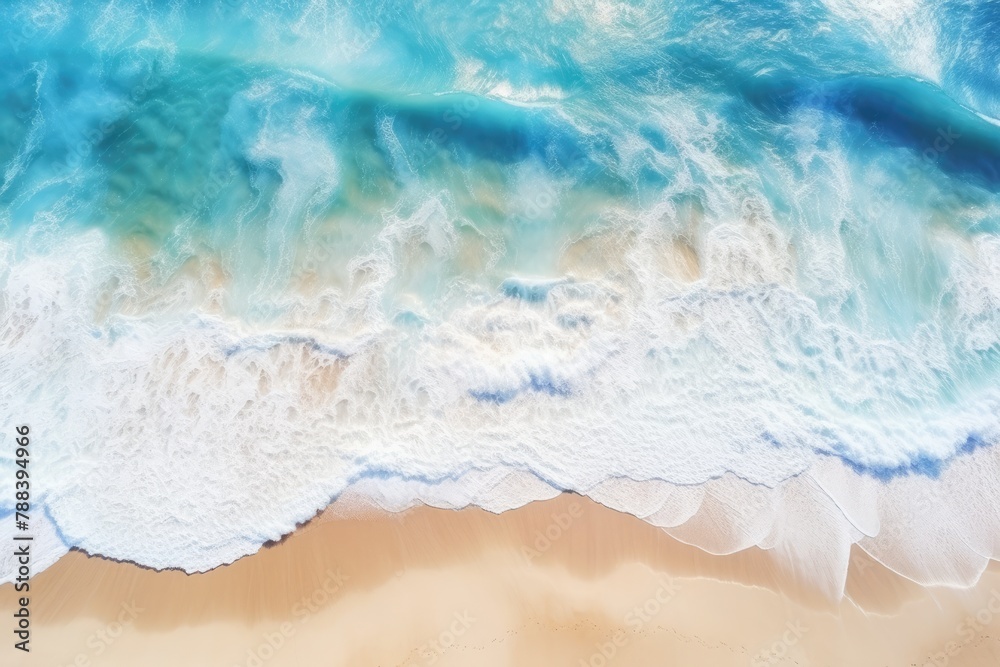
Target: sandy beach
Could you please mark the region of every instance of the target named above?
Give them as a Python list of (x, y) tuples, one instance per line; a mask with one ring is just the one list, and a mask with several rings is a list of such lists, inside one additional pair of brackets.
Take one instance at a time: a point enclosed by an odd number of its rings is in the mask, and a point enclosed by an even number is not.
[(476, 0), (0, 0), (0, 423), (0, 667), (1000, 667), (1000, 0), (691, 0)]
[[(567, 494), (497, 515), (476, 508), (457, 511), (420, 507), (397, 515), (362, 508), (355, 498), (339, 502), (288, 537), (230, 565), (202, 574), (150, 570), (73, 551), (31, 581), (32, 636), (30, 656), (4, 646), (3, 665), (160, 667), (401, 666), (565, 665), (569, 667), (703, 665), (842, 665), (861, 666), (1000, 665), (1000, 567), (990, 567), (976, 587), (966, 590), (922, 588), (892, 573), (858, 552), (852, 560), (847, 596), (839, 601), (824, 600), (807, 589), (791, 587), (762, 550), (754, 549), (729, 556), (712, 556), (672, 539), (657, 528), (576, 495)], [(0, 588), (0, 603), (9, 624), (16, 597), (11, 585)]]

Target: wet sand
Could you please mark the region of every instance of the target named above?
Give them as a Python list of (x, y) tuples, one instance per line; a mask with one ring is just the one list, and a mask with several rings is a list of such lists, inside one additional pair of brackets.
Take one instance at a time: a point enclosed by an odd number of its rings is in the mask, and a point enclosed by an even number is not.
[[(833, 601), (789, 580), (760, 548), (717, 557), (676, 541), (657, 528), (576, 495), (568, 494), (497, 515), (479, 509), (449, 510), (419, 507), (398, 515), (367, 508), (356, 498), (345, 498), (288, 537), (230, 565), (202, 574), (151, 570), (74, 551), (31, 580), (31, 654), (15, 650), (9, 628), (0, 665), (161, 667), (402, 666), (538, 666), (811, 665), (889, 666), (1000, 665), (1000, 567), (990, 566), (977, 586), (969, 589), (925, 588), (901, 578), (857, 551), (852, 559), (845, 598)], [(0, 610), (10, 628), (17, 595), (10, 584), (0, 587)]]

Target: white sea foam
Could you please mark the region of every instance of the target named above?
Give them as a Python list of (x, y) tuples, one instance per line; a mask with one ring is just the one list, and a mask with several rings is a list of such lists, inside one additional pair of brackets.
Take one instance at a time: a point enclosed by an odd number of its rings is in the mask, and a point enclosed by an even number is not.
[[(679, 538), (719, 554), (761, 545), (794, 575), (836, 596), (842, 591), (849, 549), (854, 541), (891, 568), (924, 583), (969, 584), (996, 553), (992, 510), (999, 497), (995, 447), (959, 456), (938, 480), (915, 474), (885, 482), (847, 468), (839, 459), (876, 471), (954, 457), (973, 433), (985, 444), (999, 439), (1000, 388), (968, 379), (956, 388), (960, 400), (942, 402), (941, 375), (950, 372), (932, 330), (910, 341), (877, 340), (820, 317), (813, 303), (793, 287), (788, 242), (757, 208), (742, 221), (720, 224), (695, 242), (703, 275), (690, 284), (659, 273), (654, 255), (673, 252), (654, 217), (635, 221), (633, 236), (593, 236), (603, 256), (620, 255), (621, 268), (600, 278), (573, 278), (575, 263), (567, 258), (566, 276), (539, 283), (513, 276), (492, 286), (465, 282), (462, 297), (404, 327), (394, 318), (399, 302), (386, 293), (417, 247), (441, 259), (455, 258), (460, 224), (440, 201), (430, 200), (412, 216), (389, 221), (368, 255), (353, 263), (351, 287), (286, 297), (292, 314), (261, 329), (206, 313), (212, 290), (170, 286), (175, 312), (204, 313), (178, 318), (136, 302), (157, 303), (135, 268), (122, 261), (99, 231), (85, 232), (26, 256), (5, 245), (1, 373), (5, 380), (4, 421), (28, 421), (35, 435), (36, 494), (66, 542), (46, 550), (53, 555), (69, 545), (150, 566), (205, 570), (253, 552), (266, 540), (276, 539), (352, 486), (392, 511), (420, 500), (443, 508), (476, 504), (497, 512), (571, 488), (664, 528)], [(988, 346), (997, 288), (995, 242), (983, 237), (952, 271), (956, 322), (965, 327), (968, 350)], [(909, 501), (916, 489), (945, 494), (950, 500), (914, 518)]]
[[(19, 561), (16, 551), (21, 546), (28, 546), (30, 559), (27, 565), (29, 578), (53, 565), (68, 552), (69, 546), (65, 544), (56, 526), (44, 512), (31, 512), (29, 516), (29, 529), (25, 531), (17, 530), (13, 515), (0, 515), (0, 537), (6, 545), (11, 545), (0, 554), (0, 584), (15, 582), (24, 583), (20, 568), (26, 564)], [(29, 540), (15, 539), (29, 537)]]

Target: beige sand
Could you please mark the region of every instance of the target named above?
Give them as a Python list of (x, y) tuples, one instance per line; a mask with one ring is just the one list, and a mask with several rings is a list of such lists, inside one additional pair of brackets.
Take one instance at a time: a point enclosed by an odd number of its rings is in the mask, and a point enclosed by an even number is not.
[[(787, 589), (762, 550), (716, 558), (682, 544), (642, 521), (569, 494), (497, 516), (477, 509), (455, 511), (419, 508), (400, 515), (345, 516), (338, 505), (281, 542), (233, 564), (202, 575), (152, 571), (74, 552), (32, 580), (33, 631), (30, 656), (14, 650), (11, 631), (4, 628), (0, 665), (170, 667), (389, 666), (579, 666), (878, 665), (1000, 665), (1000, 567), (988, 570), (978, 586), (970, 590), (924, 589), (902, 579), (860, 555), (853, 559), (848, 598), (836, 604), (817, 599), (808, 591)], [(10, 585), (0, 588), (0, 610), (10, 628), (15, 595)]]

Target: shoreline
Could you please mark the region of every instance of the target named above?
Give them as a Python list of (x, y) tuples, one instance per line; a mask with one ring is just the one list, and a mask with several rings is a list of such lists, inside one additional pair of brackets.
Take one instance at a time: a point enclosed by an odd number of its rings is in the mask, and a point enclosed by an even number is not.
[[(664, 656), (664, 665), (994, 665), (1000, 663), (1000, 566), (993, 561), (976, 586), (966, 589), (920, 586), (884, 568), (854, 546), (845, 597), (837, 603), (801, 586), (758, 547), (718, 557), (676, 540), (654, 526), (580, 496), (568, 493), (496, 515), (478, 508), (449, 510), (420, 506), (394, 515), (345, 497), (283, 539), (232, 563), (201, 574), (152, 569), (73, 551), (32, 579), (32, 652), (27, 655), (4, 646), (14, 665), (200, 666), (365, 665), (416, 667), (423, 665), (649, 665), (649, 656)], [(0, 587), (0, 604), (5, 612), (17, 603), (12, 584)]]

